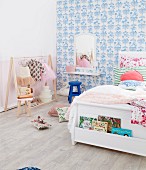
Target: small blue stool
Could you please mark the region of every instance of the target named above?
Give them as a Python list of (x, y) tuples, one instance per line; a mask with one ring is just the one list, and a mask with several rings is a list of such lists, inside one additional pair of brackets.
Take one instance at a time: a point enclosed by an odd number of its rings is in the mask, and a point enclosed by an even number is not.
[[(70, 88), (68, 98), (69, 103), (73, 102), (72, 101), (72, 97), (75, 96), (79, 96), (81, 93), (80, 84), (81, 86), (82, 82), (76, 81), (71, 81), (70, 83), (69, 81)], [(78, 92), (77, 90), (77, 92), (73, 92), (73, 88), (74, 86), (77, 87)]]

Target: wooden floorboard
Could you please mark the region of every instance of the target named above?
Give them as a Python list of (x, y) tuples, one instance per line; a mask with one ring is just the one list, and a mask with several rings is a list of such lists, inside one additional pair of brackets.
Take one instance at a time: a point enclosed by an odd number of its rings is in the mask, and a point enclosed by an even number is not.
[[(66, 122), (58, 123), (58, 117), (50, 117), (48, 114), (49, 109), (54, 105), (58, 103), (67, 103), (67, 98), (63, 97), (59, 97), (58, 102), (54, 102), (49, 104), (32, 109), (32, 117), (27, 117), (24, 113), (17, 119), (16, 114), (17, 109), (13, 109), (9, 111), (0, 114), (0, 170), (16, 170), (16, 169), (28, 166), (35, 166), (43, 170), (146, 170), (146, 158), (144, 157), (134, 155), (116, 151), (102, 148), (79, 143), (74, 146), (72, 146), (69, 132), (68, 131)], [(40, 131), (34, 128), (31, 123), (31, 120), (37, 117), (39, 115), (43, 117), (52, 125), (51, 129), (44, 130)]]

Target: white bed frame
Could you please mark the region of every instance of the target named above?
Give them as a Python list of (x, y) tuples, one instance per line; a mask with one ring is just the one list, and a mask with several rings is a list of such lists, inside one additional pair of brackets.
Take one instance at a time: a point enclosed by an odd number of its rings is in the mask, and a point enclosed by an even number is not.
[[(131, 153), (139, 155), (146, 156), (146, 128), (139, 125), (131, 124), (131, 107), (127, 105), (100, 105), (88, 103), (80, 102), (79, 101), (76, 105), (77, 110), (73, 124), (74, 128), (71, 134), (72, 144), (75, 145), (77, 141), (78, 142), (84, 143), (88, 144), (107, 148), (122, 151)], [(80, 116), (82, 116), (96, 118), (99, 116), (97, 115), (110, 116), (108, 117), (120, 118), (121, 120), (121, 127), (127, 129), (131, 129), (133, 137), (127, 137), (118, 135), (90, 130), (79, 128), (79, 122)]]
[[(142, 126), (134, 124), (131, 124), (131, 110), (132, 106), (128, 105), (105, 105), (97, 104), (82, 102), (77, 102), (76, 106), (76, 112), (75, 116), (73, 120), (73, 129), (71, 132), (71, 137), (72, 143), (74, 146), (77, 142), (84, 143), (97, 146), (116, 150), (130, 153), (143, 156), (146, 156), (146, 128)], [(94, 131), (95, 130), (88, 130), (80, 128), (79, 129), (79, 124), (80, 116), (82, 116), (96, 118), (99, 116), (97, 115), (107, 116), (121, 119), (121, 128), (123, 128), (132, 130), (132, 136), (134, 137), (127, 137), (114, 134), (107, 133)], [(119, 53), (131, 55), (129, 54), (132, 54), (134, 58), (135, 57), (146, 57), (146, 52), (121, 52)]]

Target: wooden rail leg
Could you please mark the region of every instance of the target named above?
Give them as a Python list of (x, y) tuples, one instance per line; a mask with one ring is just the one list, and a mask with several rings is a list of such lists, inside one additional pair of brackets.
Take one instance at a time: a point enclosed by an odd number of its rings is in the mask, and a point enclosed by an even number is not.
[(56, 80), (57, 79), (53, 80), (53, 84), (54, 92), (54, 97), (55, 101), (57, 101), (57, 97), (56, 84)]
[(8, 103), (9, 92), (11, 79), (13, 66), (13, 58), (11, 58), (10, 61), (9, 71), (7, 83), (7, 87), (5, 100), (5, 104), (4, 111), (7, 111)]
[(27, 110), (28, 116), (31, 116), (31, 101), (27, 101)]
[(17, 116), (18, 118), (21, 113), (21, 101), (18, 100), (17, 103), (17, 107), (18, 107), (17, 112)]
[(27, 113), (27, 101), (25, 101), (25, 113)]
[(72, 145), (76, 145), (77, 141), (76, 143), (73, 139), (72, 141)]

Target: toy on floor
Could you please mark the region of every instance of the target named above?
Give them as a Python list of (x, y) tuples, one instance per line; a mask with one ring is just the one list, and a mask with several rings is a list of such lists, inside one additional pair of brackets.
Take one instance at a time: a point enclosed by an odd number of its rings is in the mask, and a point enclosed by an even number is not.
[(45, 121), (44, 119), (39, 116), (38, 117), (38, 118), (32, 121), (31, 121), (35, 127), (39, 130), (44, 129), (51, 127), (51, 125), (46, 122)]

